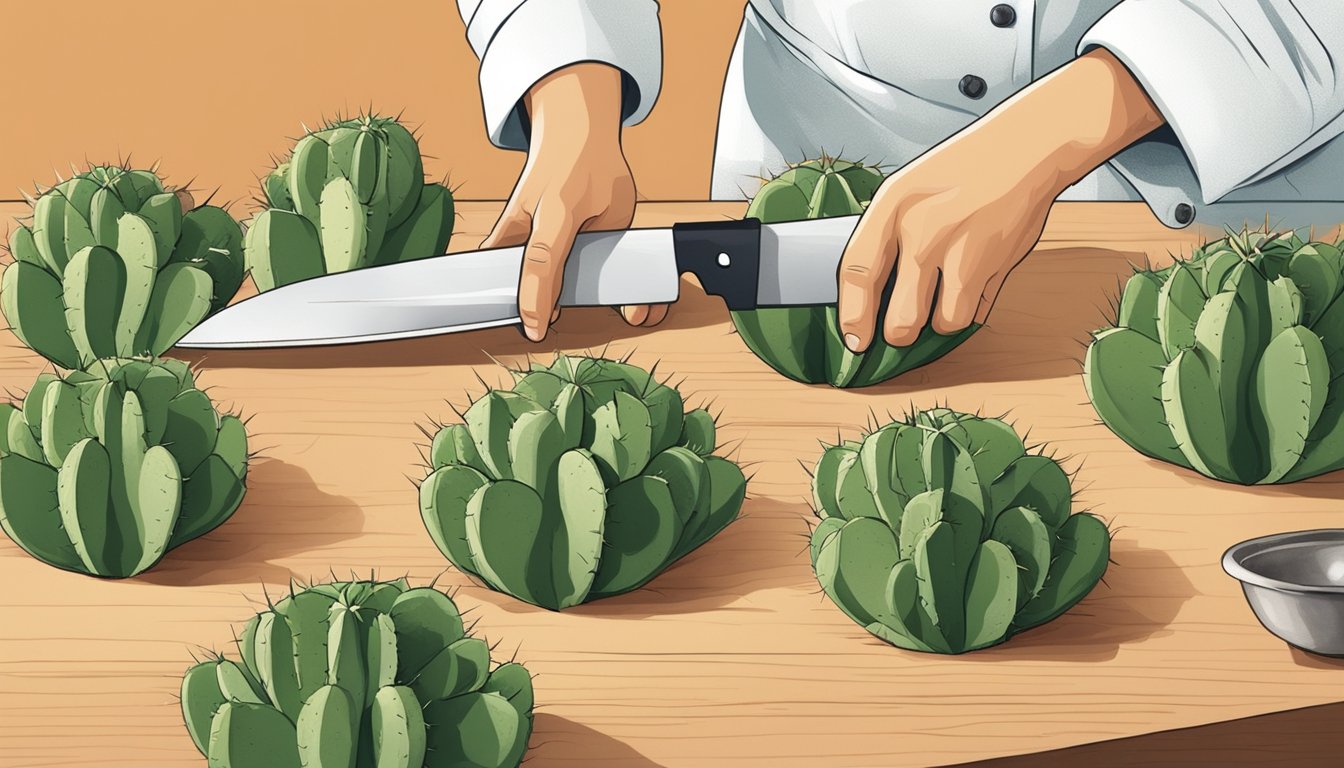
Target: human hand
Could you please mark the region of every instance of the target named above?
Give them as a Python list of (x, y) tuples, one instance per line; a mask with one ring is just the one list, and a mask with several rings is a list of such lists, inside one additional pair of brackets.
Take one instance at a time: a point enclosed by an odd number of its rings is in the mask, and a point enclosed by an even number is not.
[[(563, 283), (564, 267), (577, 234), (582, 231), (624, 229), (631, 225), (636, 199), (635, 181), (621, 149), (621, 72), (604, 64), (584, 63), (561, 69), (535, 84), (527, 96), (526, 107), (531, 120), (531, 139), (527, 162), (501, 216), (481, 248), (496, 248), (526, 243), (519, 286), (519, 310), (525, 334), (533, 341), (543, 340), (551, 323), (559, 316), (558, 300)], [(666, 317), (667, 305), (651, 307), (622, 307), (621, 314), (632, 325), (654, 325)]]
[[(926, 323), (945, 336), (986, 321), (1005, 280), (1037, 242), (1054, 199), (1068, 186), (1163, 122), (1159, 112), (1123, 65), (1104, 49), (1081, 57), (1028, 88), (888, 178), (877, 192), (847, 245), (839, 270), (839, 322), (847, 347), (856, 353), (868, 349), (877, 331), (893, 347), (913, 344)], [(882, 327), (876, 328), (884, 289), (896, 272)]]

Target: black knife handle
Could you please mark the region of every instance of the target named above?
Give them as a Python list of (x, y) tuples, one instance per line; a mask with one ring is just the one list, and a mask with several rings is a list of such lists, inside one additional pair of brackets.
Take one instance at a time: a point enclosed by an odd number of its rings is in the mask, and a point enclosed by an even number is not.
[(707, 294), (720, 296), (731, 311), (748, 310), (757, 308), (757, 295), (760, 273), (761, 224), (756, 218), (733, 221), (682, 223), (673, 225), (673, 238), (676, 263), (679, 273), (694, 273)]

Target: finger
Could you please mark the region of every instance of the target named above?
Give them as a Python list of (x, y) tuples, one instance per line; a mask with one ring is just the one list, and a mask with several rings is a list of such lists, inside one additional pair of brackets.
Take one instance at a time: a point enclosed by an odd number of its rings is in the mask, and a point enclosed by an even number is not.
[(993, 276), (988, 282), (979, 302), (974, 321), (978, 326), (986, 323), (993, 308), (1000, 294), (1002, 287), (1007, 279), (1008, 273), (1001, 273)]
[(838, 271), (838, 319), (846, 347), (857, 353), (866, 350), (871, 343), (880, 306), (882, 289), (897, 261), (898, 244), (890, 226), (870, 213), (863, 216), (845, 249)]
[(625, 321), (632, 326), (640, 326), (644, 325), (649, 315), (650, 307), (647, 305), (620, 306), (619, 311)]
[(561, 310), (558, 305), (553, 311), (550, 318), (550, 324), (553, 325), (560, 319), (561, 315)]
[(519, 310), (525, 334), (533, 341), (540, 341), (544, 339), (550, 317), (556, 308), (563, 281), (564, 266), (580, 225), (567, 214), (542, 214), (534, 219), (531, 238), (524, 250), (519, 287)]
[(670, 311), (670, 305), (666, 304), (657, 304), (650, 307), (649, 314), (643, 324), (644, 327), (651, 327), (656, 326), (665, 320)]
[(973, 322), (990, 275), (981, 275), (982, 267), (972, 261), (978, 254), (969, 253), (965, 238), (960, 238), (951, 244), (944, 258), (945, 267), (942, 272), (942, 279), (931, 320), (931, 325), (936, 332), (943, 335), (952, 335), (966, 328)]
[(509, 206), (504, 211), (490, 232), (480, 245), (481, 249), (499, 248), (518, 245), (526, 241), (532, 227), (531, 217)]
[(903, 255), (897, 267), (896, 278), (886, 312), (883, 335), (888, 344), (898, 347), (908, 346), (916, 340), (928, 320), (937, 287), (939, 270), (930, 264), (922, 264), (917, 254)]

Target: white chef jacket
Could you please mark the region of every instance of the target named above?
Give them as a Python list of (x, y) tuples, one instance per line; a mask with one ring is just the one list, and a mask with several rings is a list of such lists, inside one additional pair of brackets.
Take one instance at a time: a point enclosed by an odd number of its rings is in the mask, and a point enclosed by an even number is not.
[[(1145, 200), (1159, 219), (1175, 228), (1197, 221), (1222, 226), (1269, 220), (1282, 227), (1335, 226), (1344, 216), (1344, 0), (942, 0), (750, 0), (727, 72), (718, 126), (711, 197), (741, 200), (787, 164), (828, 152), (898, 168), (958, 131), (1028, 84), (1091, 48), (1106, 48), (1132, 70), (1168, 124), (1124, 151), (1063, 194), (1062, 199)], [(623, 72), (625, 124), (639, 123), (655, 105), (661, 83), (661, 37), (656, 0), (458, 0), (470, 44), (479, 56), (484, 113), (491, 140), (502, 148), (527, 148), (527, 125), (520, 101), (534, 83), (560, 67), (587, 61), (605, 62)]]

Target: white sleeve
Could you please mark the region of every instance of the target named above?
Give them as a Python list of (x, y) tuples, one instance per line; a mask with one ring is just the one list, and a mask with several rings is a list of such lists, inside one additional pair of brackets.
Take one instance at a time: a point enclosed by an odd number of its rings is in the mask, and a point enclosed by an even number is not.
[(1205, 203), (1212, 203), (1233, 190), (1272, 175), (1344, 132), (1344, 1), (1327, 0), (1124, 0), (1095, 24), (1080, 41), (1079, 54), (1101, 46), (1111, 52), (1129, 68), (1170, 125), (1195, 174)]
[(642, 121), (652, 108), (660, 90), (662, 56), (657, 0), (456, 0), (467, 30), (467, 39), (480, 60), (480, 83), (486, 123), (492, 143), (505, 148), (525, 149), (529, 139), (522, 101), (528, 90), (547, 75), (566, 66), (583, 62), (602, 62), (623, 72), (623, 119), (626, 126)]

